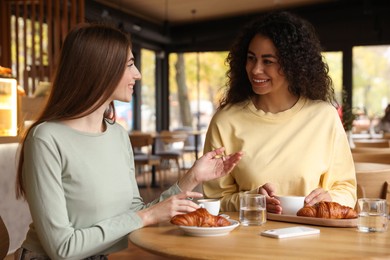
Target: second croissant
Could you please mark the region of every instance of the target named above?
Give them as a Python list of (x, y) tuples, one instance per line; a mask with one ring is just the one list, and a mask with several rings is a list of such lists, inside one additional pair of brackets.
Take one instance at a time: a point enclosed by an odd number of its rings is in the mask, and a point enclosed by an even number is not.
[(340, 203), (334, 202), (330, 202), (322, 201), (312, 206), (306, 206), (302, 208), (297, 212), (297, 216), (308, 217), (324, 218), (331, 219), (349, 219), (356, 218), (357, 214), (355, 210), (349, 207), (338, 204)]

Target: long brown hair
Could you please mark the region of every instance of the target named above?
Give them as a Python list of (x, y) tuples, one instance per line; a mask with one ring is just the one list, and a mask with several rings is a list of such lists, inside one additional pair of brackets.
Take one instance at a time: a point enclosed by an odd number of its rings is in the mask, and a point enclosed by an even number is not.
[[(20, 155), (17, 172), (16, 195), (18, 199), (25, 196), (22, 174), (24, 159), (24, 143), (27, 136), (33, 127), (46, 121), (64, 120), (80, 118), (92, 113), (104, 104), (114, 91), (125, 71), (128, 55), (131, 48), (131, 44), (129, 36), (114, 28), (106, 25), (88, 24), (80, 24), (70, 31), (63, 44), (57, 69), (55, 73), (51, 92), (47, 103), (42, 113), (39, 117), (26, 132), (21, 142)], [(113, 102), (111, 102), (104, 115), (107, 122), (115, 123), (115, 111)]]

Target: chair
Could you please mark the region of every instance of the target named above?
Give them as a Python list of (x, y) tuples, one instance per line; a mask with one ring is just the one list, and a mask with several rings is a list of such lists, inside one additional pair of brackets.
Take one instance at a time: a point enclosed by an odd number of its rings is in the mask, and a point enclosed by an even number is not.
[(390, 170), (383, 170), (385, 171), (363, 172), (357, 172), (356, 174), (358, 190), (358, 198), (366, 197), (369, 198), (379, 198), (386, 199), (387, 187), (386, 183), (390, 183)]
[(184, 155), (183, 154), (184, 158), (186, 154), (190, 155), (193, 159), (188, 161), (192, 162), (188, 165), (185, 165), (185, 169), (187, 169), (191, 167), (193, 163), (197, 160), (199, 156), (199, 152), (201, 152), (203, 148), (202, 136), (203, 132), (202, 130), (195, 130), (191, 128), (193, 127), (181, 127), (173, 130), (174, 132), (183, 133), (187, 135), (187, 138), (184, 143), (183, 151)]
[(390, 137), (390, 133), (389, 132), (385, 132), (384, 134), (383, 132), (383, 139), (388, 139), (389, 141)]
[(0, 215), (0, 259), (4, 259), (7, 256), (10, 244), (10, 240), (9, 235), (7, 228), (4, 223), (2, 218)]
[[(144, 175), (144, 180), (145, 184), (149, 187), (151, 183), (146, 180), (146, 173), (151, 171), (152, 167), (155, 167), (156, 172), (160, 172), (160, 168), (161, 158), (158, 156), (152, 154), (152, 147), (154, 143), (154, 139), (152, 135), (147, 133), (138, 132), (134, 132), (129, 135), (130, 141), (133, 148), (134, 153), (134, 157), (135, 167), (138, 173)], [(164, 176), (160, 176), (160, 185), (163, 186), (164, 182)]]
[(366, 170), (356, 171), (357, 193), (357, 198), (375, 198), (386, 199), (387, 203), (388, 211), (389, 214), (390, 208), (390, 169), (384, 169), (382, 170)]
[(378, 153), (374, 152), (366, 153), (355, 153), (353, 152), (352, 154), (354, 162), (364, 162), (375, 163), (390, 164), (390, 153), (384, 153), (386, 152)]
[[(188, 136), (187, 134), (182, 132), (170, 131), (165, 130), (160, 133), (158, 137), (157, 137), (161, 144), (159, 148), (161, 148), (156, 150), (156, 154), (160, 157), (162, 162), (164, 166), (168, 167), (170, 170), (170, 163), (172, 159), (175, 163), (177, 168), (179, 178), (181, 175), (181, 169), (184, 168), (184, 161), (183, 157), (184, 149), (183, 151), (184, 143)], [(180, 166), (180, 160), (183, 164), (183, 167)]]

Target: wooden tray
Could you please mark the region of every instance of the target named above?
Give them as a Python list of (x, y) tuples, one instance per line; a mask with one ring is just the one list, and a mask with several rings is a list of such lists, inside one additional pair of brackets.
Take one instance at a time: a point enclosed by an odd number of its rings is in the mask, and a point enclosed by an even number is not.
[(303, 217), (290, 215), (286, 215), (267, 213), (267, 219), (270, 220), (286, 222), (297, 223), (303, 224), (320, 226), (335, 227), (356, 227), (357, 225), (357, 218), (353, 219), (327, 219), (321, 218)]

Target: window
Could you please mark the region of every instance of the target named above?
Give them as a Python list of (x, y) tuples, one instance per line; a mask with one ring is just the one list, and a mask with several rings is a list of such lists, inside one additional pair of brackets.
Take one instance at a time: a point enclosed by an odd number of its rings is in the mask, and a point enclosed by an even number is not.
[(385, 109), (390, 100), (390, 45), (382, 45), (380, 46), (358, 46), (353, 48), (353, 107), (358, 109), (367, 116), (372, 119), (383, 115)]
[(123, 126), (127, 131), (129, 131), (133, 129), (133, 101), (130, 101), (130, 103), (126, 102), (117, 101), (115, 100), (114, 102), (116, 114), (116, 122), (117, 122)]
[(180, 128), (207, 129), (210, 120), (218, 106), (220, 98), (226, 82), (226, 75), (227, 67), (224, 62), (227, 56), (227, 52), (204, 52), (202, 53), (189, 53), (181, 54), (175, 53), (170, 55), (169, 59), (170, 63), (170, 73), (169, 77), (170, 95), (169, 99), (170, 113), (170, 128), (175, 129)]
[(155, 52), (147, 49), (141, 49), (141, 72), (142, 76), (141, 83), (141, 131), (156, 131), (156, 84), (155, 80), (156, 76), (156, 56)]
[[(32, 95), (39, 81), (43, 79), (47, 81), (49, 80), (48, 76), (47, 68), (49, 63), (48, 58), (48, 27), (46, 23), (41, 24), (35, 20), (34, 24), (30, 19), (25, 19), (11, 15), (11, 50), (12, 70), (16, 76), (19, 75), (18, 80), (19, 85), (23, 86), (27, 95)], [(35, 77), (31, 75), (34, 69)]]

